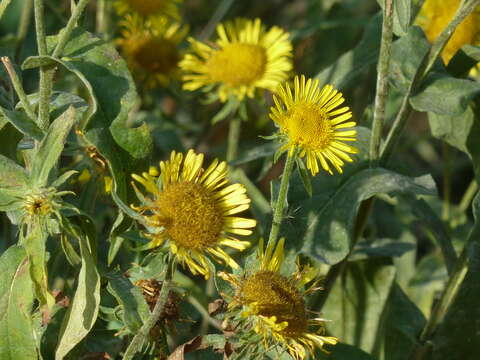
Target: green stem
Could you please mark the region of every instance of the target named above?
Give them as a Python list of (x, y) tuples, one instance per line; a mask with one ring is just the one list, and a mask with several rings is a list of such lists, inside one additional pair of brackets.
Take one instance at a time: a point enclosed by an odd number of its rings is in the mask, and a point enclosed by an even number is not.
[(227, 152), (226, 158), (228, 163), (235, 160), (237, 156), (239, 140), (240, 136), (241, 128), (241, 119), (238, 114), (234, 114), (233, 118), (230, 120), (228, 137)]
[(28, 100), (28, 99), (18, 75), (14, 69), (12, 63), (8, 57), (2, 57), (1, 60), (5, 67), (12, 83), (13, 87), (19, 98), (21, 103), (24, 108), (26, 113), (30, 119), (34, 120), (36, 118), (35, 113)]
[(166, 266), (166, 274), (155, 306), (150, 316), (142, 326), (129, 345), (123, 357), (123, 360), (129, 360), (133, 359), (136, 353), (140, 351), (151, 330), (159, 320), (168, 299), (168, 297), (172, 284), (173, 275), (175, 268), (175, 257), (170, 254)]
[(448, 145), (444, 142), (442, 145), (443, 158), (444, 162), (443, 177), (443, 191), (442, 214), (442, 221), (448, 221), (450, 217), (451, 188), (451, 154)]
[(386, 0), (385, 2), (382, 27), (382, 33), (378, 69), (376, 92), (374, 111), (373, 118), (372, 135), (370, 145), (370, 157), (371, 165), (379, 159), (380, 146), (385, 115), (386, 100), (388, 93), (388, 76), (391, 53), (391, 47), (393, 35), (393, 0)]
[(17, 63), (19, 58), (23, 43), (28, 31), (31, 22), (31, 18), (33, 7), (33, 0), (28, 0), (24, 3), (17, 31), (16, 41), (15, 60)]
[(462, 198), (459, 205), (459, 210), (463, 213), (467, 210), (473, 198), (477, 192), (479, 187), (477, 182), (474, 178), (469, 185)]
[(65, 47), (72, 32), (76, 26), (78, 21), (84, 10), (89, 1), (90, 0), (80, 0), (74, 9), (70, 18), (65, 28), (61, 32), (59, 36), (58, 42), (53, 52), (52, 57), (59, 57), (62, 53)]
[(199, 37), (200, 40), (206, 40), (211, 36), (215, 29), (217, 25), (222, 19), (228, 11), (233, 4), (235, 0), (222, 0), (207, 24), (200, 34)]
[(98, 0), (97, 2), (96, 25), (96, 29), (97, 33), (102, 35), (106, 40), (110, 25), (110, 18), (111, 0)]
[(279, 190), (278, 196), (275, 202), (275, 206), (272, 223), (271, 229), (268, 241), (267, 247), (276, 242), (280, 228), (283, 217), (283, 214), (288, 192), (289, 182), (292, 172), (295, 161), (296, 151), (289, 151), (284, 167)]
[(388, 161), (394, 150), (402, 132), (413, 110), (409, 101), (412, 94), (418, 87), (437, 59), (451, 37), (457, 26), (480, 4), (480, 0), (465, 1), (464, 0), (459, 7), (451, 21), (438, 37), (434, 41), (429, 51), (424, 57), (421, 64), (418, 68), (412, 81), (409, 85), (403, 99), (398, 113), (388, 135), (381, 154), (381, 164), (385, 165)]
[[(49, 102), (52, 85), (53, 74), (50, 76), (51, 69), (47, 67), (40, 67), (39, 93), (40, 91), (39, 100), (39, 109), (37, 122), (40, 128), (45, 130), (48, 128), (49, 120)], [(44, 7), (43, 0), (34, 0), (35, 23), (38, 53), (41, 57), (47, 55), (47, 51), (46, 38), (44, 24)]]

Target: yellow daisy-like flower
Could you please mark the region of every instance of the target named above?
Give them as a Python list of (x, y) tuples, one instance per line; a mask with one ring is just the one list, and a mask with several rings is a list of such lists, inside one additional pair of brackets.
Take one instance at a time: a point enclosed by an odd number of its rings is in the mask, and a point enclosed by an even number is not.
[(188, 26), (183, 26), (177, 23), (171, 23), (166, 17), (158, 17), (150, 19), (146, 22), (136, 15), (127, 15), (124, 20), (120, 23), (123, 28), (121, 34), (121, 38), (117, 40), (117, 44), (121, 47), (121, 53), (125, 58), (129, 67), (139, 81), (144, 82), (144, 86), (148, 88), (154, 87), (158, 85), (167, 86), (172, 78), (177, 78), (179, 75), (178, 63), (181, 57), (177, 47), (185, 38), (188, 33)]
[[(416, 21), (418, 25), (422, 27), (429, 41), (433, 42), (436, 38), (444, 29), (452, 19), (462, 0), (427, 0), (423, 6)], [(468, 16), (456, 29), (441, 54), (444, 63), (447, 64), (450, 60), (461, 47), (467, 44), (476, 45), (480, 45), (480, 6), (478, 6), (475, 11)]]
[(222, 245), (242, 251), (249, 246), (249, 242), (237, 240), (237, 235), (250, 235), (256, 224), (256, 220), (233, 216), (248, 209), (251, 201), (246, 195), (246, 188), (240, 184), (227, 185), (227, 164), (216, 159), (205, 170), (203, 166), (204, 154), (197, 154), (191, 149), (185, 156), (181, 153), (172, 152), (169, 161), (161, 161), (158, 178), (150, 173), (144, 173), (140, 176), (133, 173), (132, 177), (144, 187), (149, 193), (141, 207), (132, 207), (141, 213), (149, 231), (147, 235), (151, 240), (149, 248), (157, 247), (168, 241), (171, 252), (175, 254), (180, 263), (187, 265), (194, 274), (201, 274), (208, 278), (210, 274), (210, 268), (206, 259), (207, 254), (211, 255), (215, 260), (223, 262), (233, 268), (238, 268), (237, 263), (223, 250)]
[(137, 14), (143, 17), (159, 16), (168, 16), (178, 20), (179, 16), (178, 5), (184, 1), (182, 0), (116, 0), (114, 4), (116, 10), (119, 15), (132, 14)]
[(329, 162), (341, 174), (344, 161), (351, 163), (352, 159), (347, 153), (354, 154), (359, 151), (354, 147), (343, 143), (343, 141), (356, 141), (356, 130), (351, 128), (357, 124), (352, 121), (345, 122), (352, 117), (352, 113), (348, 107), (336, 108), (344, 102), (343, 94), (334, 89), (331, 85), (327, 85), (320, 89), (318, 80), (307, 79), (302, 75), (301, 77), (295, 76), (293, 92), (288, 83), (279, 87), (274, 95), (275, 106), (270, 109), (270, 117), (280, 128), (280, 132), (285, 138), (285, 143), (279, 151), (289, 150), (292, 154), (297, 147), (301, 149), (299, 154), (300, 158), (306, 156), (306, 165), (313, 175), (319, 172), (318, 160), (324, 170), (333, 175)]
[(316, 290), (315, 283), (306, 290), (302, 290), (306, 283), (310, 282), (311, 278), (307, 272), (298, 270), (292, 275), (286, 277), (280, 273), (284, 256), (284, 239), (281, 239), (275, 249), (270, 245), (264, 253), (262, 242), (259, 247), (258, 258), (260, 265), (258, 270), (248, 271), (242, 276), (220, 273), (221, 277), (231, 283), (235, 289), (235, 297), (229, 304), (230, 310), (240, 307), (240, 316), (246, 320), (247, 326), (263, 337), (264, 347), (269, 348), (276, 345), (287, 349), (291, 356), (297, 360), (303, 359), (309, 354), (313, 356), (316, 347), (326, 352), (324, 344), (336, 345), (338, 338), (324, 335), (324, 318), (311, 318), (305, 304), (304, 298), (306, 294)]
[(288, 38), (288, 34), (280, 28), (275, 26), (267, 31), (259, 19), (251, 20), (240, 18), (233, 21), (217, 25), (218, 38), (213, 46), (189, 38), (193, 50), (193, 54), (187, 54), (179, 65), (184, 72), (184, 89), (192, 91), (213, 84), (218, 86), (218, 94), (221, 101), (225, 102), (229, 97), (234, 96), (241, 101), (245, 96), (253, 97), (256, 89), (265, 89), (274, 90), (280, 83), (288, 78), (288, 73), (292, 68), (291, 58), (292, 52), (292, 46)]

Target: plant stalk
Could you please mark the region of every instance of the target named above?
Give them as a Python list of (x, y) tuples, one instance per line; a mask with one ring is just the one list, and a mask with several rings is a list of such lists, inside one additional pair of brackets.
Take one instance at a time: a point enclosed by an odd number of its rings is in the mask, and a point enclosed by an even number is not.
[(394, 0), (386, 0), (385, 3), (383, 16), (381, 41), (379, 57), (375, 102), (373, 118), (372, 135), (370, 145), (370, 165), (373, 166), (375, 164), (379, 157), (383, 126), (385, 118), (385, 113), (386, 101), (388, 94), (388, 76), (391, 53), (391, 47), (393, 35), (393, 4)]
[(450, 39), (457, 26), (469, 15), (473, 12), (476, 7), (480, 4), (480, 0), (464, 1), (460, 5), (451, 21), (438, 37), (434, 41), (429, 51), (424, 57), (421, 64), (418, 68), (412, 81), (408, 87), (402, 102), (401, 106), (388, 135), (381, 153), (380, 161), (383, 166), (388, 162), (396, 146), (408, 120), (413, 111), (409, 101), (411, 96), (431, 69), (433, 65)]
[(35, 120), (36, 118), (35, 113), (28, 100), (27, 96), (25, 92), (22, 84), (9, 58), (7, 57), (2, 57), (1, 60), (5, 67), (11, 81), (14, 89), (17, 94), (20, 101), (25, 110), (26, 113), (30, 119)]
[(166, 266), (166, 274), (155, 306), (150, 316), (134, 337), (128, 347), (123, 357), (123, 360), (132, 360), (136, 354), (140, 351), (151, 330), (159, 320), (161, 315), (164, 310), (172, 284), (173, 274), (175, 270), (175, 256), (170, 254)]
[(272, 223), (271, 229), (268, 241), (267, 246), (273, 246), (277, 239), (283, 217), (284, 209), (287, 198), (289, 183), (295, 161), (296, 151), (294, 150), (288, 152), (287, 158), (285, 163), (280, 185), (278, 196), (275, 202), (275, 206)]
[(475, 178), (474, 178), (469, 185), (462, 198), (458, 207), (461, 212), (464, 213), (468, 208), (473, 198), (477, 192), (479, 188), (478, 184)]
[(230, 120), (229, 127), (228, 139), (226, 159), (228, 163), (236, 159), (238, 151), (239, 140), (241, 131), (241, 124), (242, 120), (239, 114), (235, 114)]

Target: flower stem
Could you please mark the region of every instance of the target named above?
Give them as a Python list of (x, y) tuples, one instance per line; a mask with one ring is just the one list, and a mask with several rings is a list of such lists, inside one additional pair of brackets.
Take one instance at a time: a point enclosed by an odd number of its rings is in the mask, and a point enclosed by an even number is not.
[(154, 308), (150, 316), (137, 333), (129, 345), (123, 357), (123, 360), (129, 360), (133, 359), (136, 353), (139, 352), (145, 341), (148, 337), (152, 328), (153, 328), (160, 318), (166, 304), (172, 283), (173, 274), (175, 269), (175, 256), (170, 254), (166, 266), (166, 274)]
[(428, 53), (424, 57), (421, 64), (418, 68), (412, 81), (409, 85), (403, 99), (398, 113), (388, 135), (381, 154), (381, 164), (385, 165), (389, 160), (398, 141), (413, 110), (409, 101), (412, 94), (418, 87), (426, 75), (430, 70), (451, 37), (456, 28), (467, 16), (471, 14), (480, 3), (480, 0), (463, 0), (451, 21), (438, 37), (434, 41)]
[(227, 162), (234, 161), (237, 156), (239, 140), (240, 136), (241, 126), (241, 122), (242, 120), (238, 114), (235, 114), (231, 120), (230, 120), (228, 137), (227, 152), (226, 158)]
[[(37, 123), (41, 129), (46, 130), (49, 124), (49, 101), (52, 88), (52, 83), (53, 73), (50, 77), (51, 68), (47, 67), (40, 67), (39, 93), (40, 91), (39, 100), (39, 107)], [(38, 55), (43, 56), (47, 55), (47, 51), (46, 38), (44, 24), (44, 7), (43, 0), (34, 0), (34, 10)]]
[(372, 135), (370, 145), (370, 157), (371, 165), (379, 159), (380, 146), (385, 115), (386, 100), (388, 93), (388, 75), (391, 53), (391, 47), (393, 35), (393, 0), (386, 0), (385, 2), (382, 26), (382, 33), (379, 58), (374, 111), (373, 118)]
[(477, 192), (479, 187), (477, 182), (475, 178), (474, 178), (469, 185), (462, 198), (458, 207), (459, 211), (463, 213), (467, 210), (473, 198)]
[(28, 99), (21, 82), (9, 58), (7, 57), (2, 57), (1, 60), (4, 65), (6, 69), (13, 86), (26, 113), (30, 119), (34, 120), (36, 117), (32, 107), (28, 100)]
[(287, 157), (284, 167), (279, 190), (278, 196), (275, 202), (275, 207), (274, 211), (272, 224), (267, 246), (267, 248), (275, 242), (276, 242), (280, 228), (283, 217), (283, 214), (288, 192), (289, 182), (292, 172), (295, 161), (296, 151), (289, 151)]

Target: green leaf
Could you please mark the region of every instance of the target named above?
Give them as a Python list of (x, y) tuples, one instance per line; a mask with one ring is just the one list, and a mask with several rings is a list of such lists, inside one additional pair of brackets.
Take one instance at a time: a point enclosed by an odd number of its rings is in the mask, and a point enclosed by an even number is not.
[(28, 260), (25, 252), (23, 248), (19, 246), (13, 246), (6, 250), (0, 258), (0, 359), (5, 360), (32, 360), (37, 358), (36, 342), (34, 336), (31, 311), (34, 299), (33, 287), (28, 270)]
[(48, 235), (46, 229), (46, 224), (41, 224), (39, 220), (29, 226), (27, 235), (23, 238), (22, 243), (24, 246), (29, 258), (29, 268), (30, 274), (35, 286), (36, 295), (42, 305), (45, 304), (51, 309), (55, 303), (53, 295), (49, 292), (48, 287), (47, 263), (46, 250), (46, 242)]
[[(408, 30), (411, 22), (412, 14), (412, 0), (396, 0), (394, 3), (394, 25), (398, 24), (401, 31), (405, 34)], [(399, 34), (398, 30), (396, 33)]]
[(304, 163), (301, 159), (297, 158), (296, 157), (297, 168), (300, 176), (302, 180), (302, 183), (309, 197), (311, 197), (313, 193), (311, 180), (309, 171), (307, 169)]
[(292, 200), (291, 208), (301, 207), (295, 215), (295, 225), (286, 227), (287, 233), (287, 239), (302, 239), (303, 245), (300, 250), (308, 255), (328, 264), (335, 264), (342, 260), (350, 251), (351, 243), (357, 211), (362, 201), (380, 193), (408, 193), (430, 195), (436, 195), (435, 185), (430, 175), (417, 178), (411, 178), (380, 168), (362, 170), (349, 177), (345, 183), (333, 189), (326, 187), (322, 189), (323, 193), (319, 193), (314, 186), (314, 196), (310, 199)]
[(411, 105), (415, 110), (435, 113), (443, 116), (447, 115), (454, 116), (458, 116), (464, 113), (473, 98), (480, 94), (480, 83), (474, 81), (463, 79), (459, 79), (447, 76), (443, 74), (433, 73), (426, 80), (421, 90), (414, 96), (410, 100)]
[(10, 4), (11, 0), (1, 0), (0, 5), (0, 19), (1, 19), (5, 11), (9, 4)]
[(468, 271), (452, 304), (449, 308), (448, 312), (436, 333), (433, 339), (433, 360), (452, 360), (469, 359), (474, 360), (480, 352), (480, 308), (478, 305), (478, 301), (480, 294), (480, 245), (478, 241), (478, 232), (470, 251)]
[(35, 122), (27, 116), (24, 112), (20, 111), (10, 111), (1, 107), (0, 108), (0, 116), (2, 116), (6, 119), (18, 130), (25, 135), (29, 136), (38, 141), (41, 141), (44, 135), (43, 131), (39, 128)]
[(29, 182), (25, 169), (17, 164), (12, 160), (0, 154), (0, 188), (26, 188)]
[(377, 357), (386, 360), (405, 360), (407, 355), (410, 354), (413, 349), (417, 344), (417, 337), (420, 333), (425, 325), (426, 321), (422, 313), (395, 282), (392, 288), (386, 309), (386, 313), (383, 321), (385, 328), (383, 332), (384, 336), (383, 342), (383, 357)]
[(223, 120), (232, 114), (237, 110), (239, 106), (239, 102), (238, 101), (235, 97), (231, 97), (222, 107), (218, 113), (212, 118), (211, 123), (214, 124)]
[(444, 141), (456, 148), (466, 153), (472, 160), (476, 176), (480, 178), (480, 148), (478, 145), (478, 140), (480, 136), (480, 124), (477, 107), (468, 107), (463, 114), (455, 116), (437, 114), (433, 112), (428, 112), (428, 118), (431, 132), (434, 137)]
[(462, 47), (454, 56), (449, 62), (447, 66), (447, 69), (450, 74), (455, 77), (465, 77), (470, 71), (480, 60), (480, 46), (475, 46), (466, 44)]
[(369, 257), (399, 257), (410, 251), (414, 250), (416, 246), (410, 242), (402, 241), (398, 239), (379, 238), (372, 242), (368, 242), (364, 240), (360, 240), (355, 247), (352, 253), (349, 257), (349, 261), (353, 261), (362, 260)]
[[(412, 0), (395, 0), (393, 3), (394, 6), (393, 11), (393, 31), (395, 35), (400, 36), (404, 36), (408, 32), (412, 18)], [(376, 0), (382, 8), (384, 8), (385, 0)]]
[(352, 262), (348, 263), (344, 271), (335, 283), (324, 306), (321, 310), (329, 320), (326, 324), (328, 333), (336, 336), (344, 343), (356, 346), (369, 353), (373, 351), (378, 344), (378, 335), (381, 328), (382, 316), (386, 308), (387, 300), (394, 282), (395, 268), (389, 259), (383, 258), (376, 258), (366, 261)]
[(61, 360), (86, 336), (93, 326), (97, 318), (100, 301), (100, 277), (97, 270), (93, 250), (89, 245), (88, 240), (84, 236), (80, 236), (80, 246), (82, 261), (81, 267), (77, 282), (77, 288), (71, 304), (64, 318), (58, 344), (55, 355), (55, 360)]
[(32, 178), (36, 185), (46, 187), (50, 173), (58, 161), (63, 150), (66, 140), (68, 134), (76, 119), (75, 116), (76, 111), (74, 107), (69, 107), (65, 112), (52, 122), (46, 135), (39, 145), (32, 164)]
[(241, 164), (247, 163), (255, 160), (263, 158), (268, 157), (274, 154), (278, 147), (277, 143), (273, 141), (251, 148), (241, 153), (239, 157), (228, 164), (235, 166)]
[(150, 311), (147, 303), (146, 302), (140, 289), (132, 284), (129, 279), (123, 276), (118, 272), (110, 272), (104, 276), (109, 280), (108, 291), (112, 294), (123, 309), (122, 315), (124, 323), (133, 334), (137, 332), (150, 315)]
[(340, 57), (338, 61), (323, 70), (315, 77), (320, 80), (320, 84), (331, 84), (338, 88), (345, 88), (353, 84), (356, 79), (361, 75), (366, 73), (372, 65), (377, 62), (380, 44), (381, 34), (381, 14), (376, 14), (366, 27), (362, 38), (358, 44), (354, 49), (347, 52)]
[(333, 346), (328, 347), (328, 351), (332, 353), (328, 354), (323, 353), (325, 352), (318, 351), (315, 359), (324, 360), (375, 360), (375, 358), (370, 355), (362, 350), (358, 348), (341, 342)]
[(412, 82), (418, 68), (421, 64), (424, 57), (430, 48), (430, 44), (426, 38), (424, 33), (421, 28), (415, 26), (410, 28), (407, 34), (403, 37), (397, 40), (392, 44), (391, 55), (391, 59), (389, 69), (389, 80), (392, 81), (393, 85), (404, 92)]

